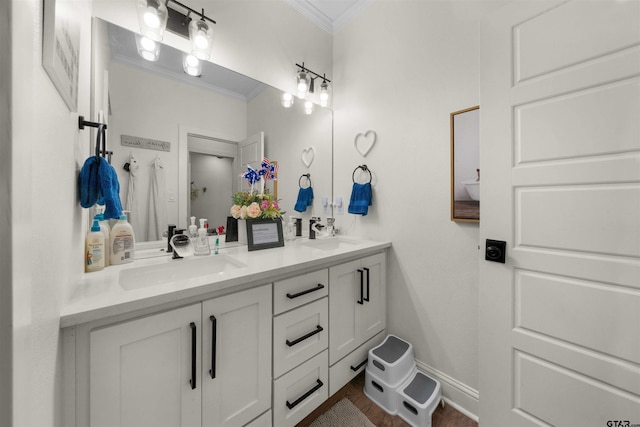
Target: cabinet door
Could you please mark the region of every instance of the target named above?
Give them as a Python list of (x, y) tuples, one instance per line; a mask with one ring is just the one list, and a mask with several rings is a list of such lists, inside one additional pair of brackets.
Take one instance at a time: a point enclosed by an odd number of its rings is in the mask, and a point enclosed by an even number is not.
[(378, 254), (362, 259), (360, 269), (364, 271), (364, 291), (365, 295), (363, 304), (361, 314), (358, 320), (358, 329), (360, 333), (360, 344), (374, 336), (386, 327), (386, 259), (385, 254)]
[(199, 303), (191, 306), (130, 321), (94, 331), (90, 335), (90, 426), (95, 427), (133, 426), (138, 427), (151, 426), (155, 427), (196, 426), (201, 425), (201, 398), (199, 378), (195, 378), (195, 388), (192, 388), (192, 374), (200, 372), (200, 330), (201, 307)]
[(330, 310), (330, 339), (329, 343), (330, 359), (331, 366), (386, 327), (386, 255), (382, 253), (330, 268), (329, 274), (330, 288), (329, 304)]
[(360, 286), (360, 274), (357, 270), (361, 264), (359, 260), (329, 268), (329, 310), (330, 314), (329, 327), (331, 332), (329, 338), (329, 353), (330, 365), (332, 365), (358, 346), (358, 322), (357, 317), (363, 306), (357, 302), (361, 301)]
[(210, 300), (203, 303), (203, 376), (202, 380), (203, 392), (203, 426), (216, 427), (245, 425), (271, 407), (271, 379), (272, 303), (271, 284)]

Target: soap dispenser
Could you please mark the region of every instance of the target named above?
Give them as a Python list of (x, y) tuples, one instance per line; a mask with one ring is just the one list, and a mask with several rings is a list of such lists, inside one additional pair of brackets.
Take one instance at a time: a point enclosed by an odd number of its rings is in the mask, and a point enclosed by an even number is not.
[(94, 219), (92, 226), (86, 237), (85, 244), (85, 273), (103, 270), (105, 265), (104, 262), (104, 252), (105, 244), (104, 235), (100, 228), (98, 220)]
[(196, 217), (191, 215), (190, 219), (191, 223), (188, 228), (188, 234), (189, 238), (193, 240), (197, 237), (197, 231), (198, 227), (196, 225), (195, 220), (196, 222)]
[(290, 241), (294, 240), (295, 239), (296, 231), (295, 218), (292, 216), (289, 217), (289, 221), (287, 224), (285, 228), (285, 240)]
[(197, 236), (195, 240), (194, 247), (194, 254), (198, 256), (203, 256), (210, 255), (210, 249), (209, 242), (207, 234), (207, 231), (205, 227), (206, 219), (199, 219), (200, 227), (197, 232)]

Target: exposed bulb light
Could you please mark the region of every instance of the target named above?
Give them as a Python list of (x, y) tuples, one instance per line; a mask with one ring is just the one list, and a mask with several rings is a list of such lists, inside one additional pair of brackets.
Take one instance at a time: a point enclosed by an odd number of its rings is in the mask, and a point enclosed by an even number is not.
[(196, 56), (189, 54), (184, 56), (183, 63), (183, 69), (186, 74), (196, 77), (200, 76), (202, 72), (202, 63)]
[(157, 42), (145, 36), (141, 36), (136, 34), (136, 43), (138, 52), (141, 57), (148, 61), (157, 61), (159, 57), (160, 47), (160, 43)]
[(314, 108), (314, 104), (310, 101), (305, 101), (304, 108), (304, 113), (307, 115), (309, 115), (313, 113)]
[(321, 85), (320, 92), (320, 105), (323, 107), (327, 107), (329, 99), (329, 89), (328, 84), (326, 80), (324, 80)]
[(310, 76), (305, 71), (301, 71), (297, 73), (297, 95), (299, 99), (304, 99), (309, 89), (310, 81)]
[(138, 0), (137, 5), (140, 30), (143, 36), (155, 41), (162, 41), (168, 18), (168, 11), (164, 2), (159, 0)]
[(281, 99), (281, 103), (284, 108), (290, 108), (292, 107), (294, 103), (294, 99), (295, 99), (293, 95), (286, 92), (282, 94)]
[[(189, 35), (192, 45), (192, 49), (191, 53), (198, 58), (203, 60), (207, 60), (209, 59), (213, 43), (213, 28), (203, 19), (198, 20), (194, 19), (189, 23)], [(204, 9), (201, 14), (204, 16)]]

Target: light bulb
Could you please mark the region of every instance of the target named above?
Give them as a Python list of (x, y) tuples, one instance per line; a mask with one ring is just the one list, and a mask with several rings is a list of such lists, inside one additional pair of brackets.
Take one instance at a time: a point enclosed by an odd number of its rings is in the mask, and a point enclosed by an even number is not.
[(197, 67), (199, 63), (200, 62), (198, 58), (193, 55), (187, 55), (186, 58), (186, 62), (188, 66), (193, 67)]
[(151, 52), (151, 51), (155, 50), (156, 44), (155, 42), (147, 37), (142, 37), (140, 41), (141, 44), (144, 50)]
[(141, 55), (145, 60), (150, 61), (155, 61), (158, 59), (155, 53), (151, 51), (150, 51), (145, 50), (141, 52)]
[(281, 102), (282, 106), (286, 108), (290, 108), (293, 106), (294, 102), (294, 98), (292, 94), (288, 93), (283, 93), (282, 97), (281, 98)]
[(197, 35), (195, 36), (195, 40), (194, 42), (196, 46), (200, 49), (206, 49), (208, 46), (208, 41), (206, 37), (206, 35), (204, 35), (202, 31), (199, 31)]
[(144, 20), (145, 24), (151, 28), (159, 28), (160, 24), (160, 20), (157, 14), (157, 10), (153, 7), (148, 7), (145, 13), (144, 14)]
[(306, 101), (304, 105), (304, 110), (305, 114), (309, 115), (313, 113), (314, 107), (312, 102), (310, 101)]
[(325, 108), (328, 104), (329, 97), (328, 84), (325, 80), (321, 85), (320, 94), (320, 105)]

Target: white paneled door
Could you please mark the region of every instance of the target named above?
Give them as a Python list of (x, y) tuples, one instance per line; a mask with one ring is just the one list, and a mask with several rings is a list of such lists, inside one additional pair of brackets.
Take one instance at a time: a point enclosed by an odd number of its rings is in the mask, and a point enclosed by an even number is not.
[(513, 2), (483, 22), (481, 33), (481, 149), (482, 189), (481, 238), (507, 241), (507, 264), (482, 261), (480, 271), (480, 425), (490, 427), (509, 427), (538, 425), (596, 427), (640, 425), (640, 0), (575, 1), (563, 2)]

